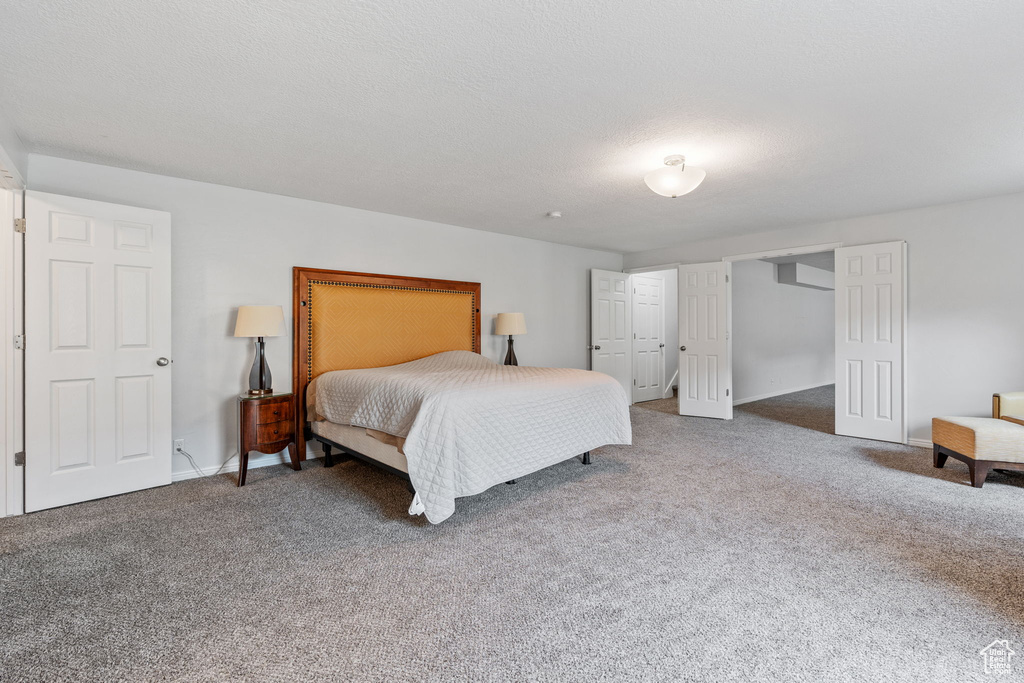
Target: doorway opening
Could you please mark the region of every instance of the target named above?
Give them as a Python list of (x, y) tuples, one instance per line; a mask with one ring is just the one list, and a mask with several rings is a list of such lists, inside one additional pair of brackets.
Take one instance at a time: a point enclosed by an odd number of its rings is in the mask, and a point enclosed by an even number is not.
[(829, 433), (835, 434), (835, 251), (826, 251), (737, 261), (732, 264), (732, 358), (733, 404), (736, 411)]

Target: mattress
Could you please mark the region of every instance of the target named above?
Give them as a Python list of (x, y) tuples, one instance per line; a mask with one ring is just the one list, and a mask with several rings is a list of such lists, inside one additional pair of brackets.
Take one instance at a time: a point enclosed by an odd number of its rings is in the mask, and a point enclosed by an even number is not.
[(436, 524), (454, 513), (456, 498), (476, 494), (497, 484), (526, 475), (604, 445), (632, 443), (627, 393), (615, 379), (601, 373), (574, 369), (503, 366), (470, 351), (451, 351), (390, 367), (326, 372), (316, 379), (313, 414), (338, 425), (351, 425), (405, 438), (404, 448), (408, 474), (417, 493), (416, 509), (423, 508), (429, 521)]
[(312, 422), (311, 428), (314, 434), (380, 462), (408, 474), (408, 465), (406, 456), (399, 452), (397, 448), (369, 435), (365, 428), (333, 423), (325, 420)]

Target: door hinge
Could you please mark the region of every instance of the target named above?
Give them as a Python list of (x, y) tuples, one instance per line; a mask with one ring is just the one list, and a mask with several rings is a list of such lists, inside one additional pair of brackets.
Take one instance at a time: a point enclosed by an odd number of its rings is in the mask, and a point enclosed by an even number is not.
[(19, 451), (14, 454), (14, 466), (25, 466), (25, 451)]
[(14, 350), (25, 350), (25, 334), (19, 334), (14, 336)]
[(728, 388), (726, 391), (727, 398), (730, 394), (730, 390)]
[(26, 233), (26, 218), (14, 218), (14, 228), (15, 232), (20, 233)]
[(729, 276), (727, 273), (725, 276), (725, 282), (728, 283), (729, 281)]
[(633, 381), (634, 386), (638, 385), (637, 384), (637, 380), (635, 378)]

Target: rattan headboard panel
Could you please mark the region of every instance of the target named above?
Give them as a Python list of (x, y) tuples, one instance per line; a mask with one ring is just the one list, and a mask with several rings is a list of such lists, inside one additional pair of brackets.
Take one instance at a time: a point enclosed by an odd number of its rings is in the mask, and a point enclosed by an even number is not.
[(307, 286), (309, 341), (308, 371), (310, 379), (329, 371), (394, 365), (450, 350), (476, 351), (476, 295), (473, 291), (441, 290), (410, 287), (310, 280)]

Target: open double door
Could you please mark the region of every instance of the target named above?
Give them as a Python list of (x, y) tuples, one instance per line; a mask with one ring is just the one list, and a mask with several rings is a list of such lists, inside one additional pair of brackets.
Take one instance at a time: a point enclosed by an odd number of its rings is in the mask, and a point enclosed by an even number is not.
[[(907, 437), (905, 386), (906, 288), (906, 243), (901, 241), (836, 249), (835, 306), (836, 434), (903, 443)], [(679, 411), (681, 415), (727, 419), (733, 417), (731, 337), (731, 262), (679, 265)], [(629, 274), (596, 271), (608, 286), (603, 291), (592, 281), (592, 348), (592, 368), (630, 383), (630, 338), (627, 318), (617, 319), (615, 315), (629, 316)]]
[(666, 390), (666, 354), (674, 352), (666, 346), (666, 280), (661, 273), (632, 274), (594, 269), (591, 273), (592, 304), (591, 309), (592, 329), (590, 350), (592, 368), (616, 378), (633, 402), (659, 399), (664, 397)]

